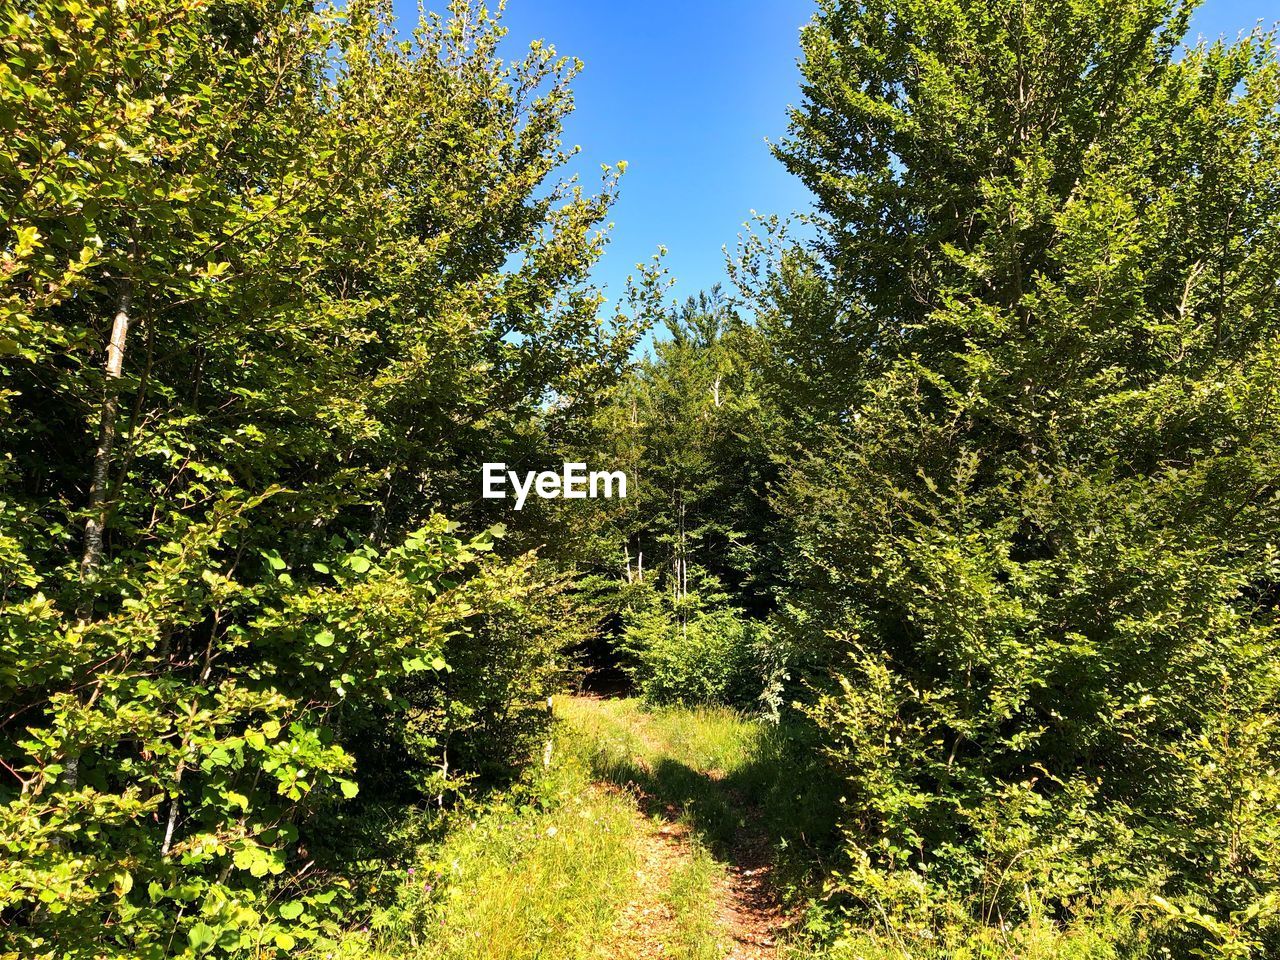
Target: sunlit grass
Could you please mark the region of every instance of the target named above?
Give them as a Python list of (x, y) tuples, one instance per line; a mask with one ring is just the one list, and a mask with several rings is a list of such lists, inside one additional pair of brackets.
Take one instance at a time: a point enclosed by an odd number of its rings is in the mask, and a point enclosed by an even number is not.
[[(725, 708), (705, 707), (652, 709), (637, 701), (558, 698), (551, 764), (519, 788), (474, 810), (456, 813), (442, 841), (420, 848), (411, 871), (400, 878), (397, 901), (371, 918), (368, 930), (352, 932), (336, 950), (336, 957), (383, 960), (632, 960), (657, 954), (672, 960), (720, 960), (728, 955), (729, 940), (719, 918), (726, 863), (743, 829), (774, 844), (775, 859), (795, 854), (796, 902), (809, 888), (801, 872), (814, 861), (803, 831), (822, 831), (821, 811), (830, 808), (801, 745), (774, 726)], [(779, 947), (776, 960), (1157, 960), (1127, 934), (1121, 907), (1069, 926), (1034, 919), (1012, 929), (966, 926), (915, 934), (883, 927), (855, 930), (821, 906), (810, 912), (805, 931)], [(678, 841), (658, 835), (673, 817), (688, 829)], [(658, 850), (658, 868), (641, 862)]]
[(809, 872), (820, 859), (833, 833), (834, 788), (824, 777), (815, 751), (794, 737), (797, 732), (723, 706), (649, 707), (634, 699), (593, 700), (558, 697), (555, 707), (573, 733), (564, 745), (600, 779), (623, 785), (634, 784), (658, 803), (674, 806), (683, 820), (716, 851), (723, 852), (750, 816), (752, 828), (772, 845), (783, 870), (779, 881), (799, 897)]
[(666, 943), (668, 955), (674, 960), (719, 960), (727, 953), (723, 932), (719, 929), (713, 887), (723, 869), (700, 843), (695, 840), (689, 845), (689, 856), (672, 872), (664, 898), (671, 909), (672, 921)]
[(574, 960), (600, 956), (598, 945), (607, 940), (636, 885), (637, 821), (630, 798), (592, 786), (583, 769), (569, 761), (558, 765), (524, 802), (499, 801), (466, 825), (454, 829), (440, 845), (422, 850), (413, 871), (404, 878), (398, 904), (375, 917), (367, 934), (353, 936), (344, 947), (346, 956), (424, 960)]
[(1144, 942), (1134, 939), (1130, 930), (1121, 928), (1105, 917), (1095, 917), (1066, 928), (1046, 921), (1030, 921), (1008, 931), (990, 927), (969, 927), (939, 932), (928, 940), (901, 937), (891, 932), (850, 931), (828, 948), (819, 952), (781, 953), (778, 960), (1155, 960), (1169, 955), (1152, 952)]
[[(756, 734), (752, 726), (730, 711), (700, 711), (698, 718), (664, 713), (657, 723), (658, 741), (651, 740), (647, 714), (635, 702), (623, 701), (584, 705), (565, 700), (557, 704), (558, 717), (550, 766), (507, 797), (489, 800), (481, 812), (457, 815), (442, 841), (420, 849), (412, 869), (401, 878), (396, 903), (376, 913), (365, 930), (352, 932), (339, 948), (339, 956), (381, 960), (578, 960), (629, 957), (631, 946), (616, 939), (623, 910), (640, 895), (638, 869), (642, 844), (672, 842), (654, 838), (659, 825), (637, 814), (635, 794), (609, 787), (593, 759), (622, 769), (640, 755), (656, 763), (673, 750), (711, 770), (743, 761)], [(665, 905), (661, 930), (652, 932), (672, 960), (716, 960), (726, 954), (723, 936), (718, 926), (714, 886), (724, 869), (694, 835), (669, 858), (669, 872), (649, 894)], [(698, 736), (705, 717), (708, 738)]]
[(648, 708), (636, 699), (590, 700), (558, 697), (555, 710), (566, 719), (574, 732), (568, 746), (585, 754), (585, 758), (597, 772), (624, 771), (638, 761), (652, 764), (661, 759), (683, 763), (699, 773), (734, 774), (757, 759), (764, 741), (774, 735), (770, 724), (747, 718), (733, 709), (715, 706)]

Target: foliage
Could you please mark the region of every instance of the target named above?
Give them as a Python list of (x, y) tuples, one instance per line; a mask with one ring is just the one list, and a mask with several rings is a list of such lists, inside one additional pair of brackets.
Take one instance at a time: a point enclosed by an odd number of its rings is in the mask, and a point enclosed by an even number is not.
[[(0, 6), (8, 40), (0, 70), (0, 243), (0, 854), (0, 952), (61, 957), (282, 954), (336, 930), (362, 888), (339, 829), (366, 791), (447, 804), (468, 779), (505, 775), (539, 744), (540, 702), (561, 675), (558, 587), (525, 551), (528, 538), (514, 529), (502, 560), (490, 534), (465, 538), (438, 511), (482, 529), (469, 466), (483, 450), (527, 448), (590, 408), (593, 394), (625, 365), (638, 328), (624, 317), (604, 318), (585, 274), (600, 251), (616, 173), (594, 195), (557, 172), (571, 155), (559, 144), (577, 65), (538, 43), (521, 60), (498, 59), (501, 26), (479, 7), (461, 1), (398, 40), (387, 4), (300, 4), (285, 0), (44, 0)], [(540, 416), (548, 395), (559, 397), (557, 419)]]
[[(1181, 49), (1194, 4), (1177, 0), (823, 0), (802, 37), (802, 99), (776, 155), (815, 195), (815, 212), (800, 228), (767, 218), (730, 267), (739, 298), (716, 289), (669, 308), (657, 260), (611, 318), (589, 281), (620, 172), (607, 168), (596, 193), (563, 174), (576, 64), (538, 42), (520, 59), (499, 58), (499, 19), (464, 0), (398, 38), (388, 3), (275, 0), (0, 0), (0, 210), (0, 954), (27, 957), (287, 955), (371, 913), (375, 932), (344, 946), (392, 951), (405, 936), (423, 956), (515, 956), (525, 945), (582, 956), (636, 891), (629, 805), (590, 776), (672, 803), (708, 847), (665, 892), (690, 957), (714, 947), (703, 895), (750, 801), (799, 893), (825, 874), (809, 930), (831, 956), (1270, 956), (1280, 952), (1280, 663), (1275, 656), (1280, 524), (1280, 61), (1274, 32)], [(480, 462), (542, 462), (552, 455), (628, 471), (631, 497), (604, 505), (534, 504), (504, 528), (474, 487)], [(655, 711), (627, 702), (569, 706), (576, 727), (549, 770), (521, 773), (547, 742), (546, 699), (570, 677), (566, 647), (628, 673)], [(407, 835), (431, 835), (416, 862), (436, 880), (386, 875)], [(637, 364), (629, 356), (653, 319), (667, 330)], [(557, 891), (538, 903), (511, 876)], [(507, 786), (482, 810), (475, 788)]]
[[(755, 615), (768, 609), (771, 570), (760, 523), (768, 517), (764, 490), (773, 470), (765, 446), (760, 443), (762, 411), (747, 350), (753, 334), (718, 287), (674, 307), (650, 298), (646, 312), (661, 322), (665, 334), (614, 387), (594, 415), (574, 455), (608, 462), (627, 472), (630, 484), (628, 499), (608, 506), (592, 535), (595, 551), (584, 551), (595, 572), (613, 584), (647, 584), (670, 595), (674, 607), (694, 593), (728, 594)], [(585, 601), (596, 604), (602, 621), (632, 601), (628, 588), (617, 592), (601, 589)]]
[(731, 608), (703, 605), (692, 595), (673, 613), (660, 597), (635, 607), (624, 616), (625, 629), (617, 644), (638, 693), (654, 704), (720, 703), (750, 707), (758, 705), (765, 684), (757, 666), (768, 643), (767, 628)]
[(1147, 892), (1143, 918), (1180, 955), (1264, 956), (1276, 951), (1278, 710), (1274, 628), (1277, 433), (1275, 429), (1280, 71), (1273, 34), (1175, 52), (1189, 8), (1157, 0), (1116, 3), (830, 3), (804, 32), (804, 97), (779, 156), (817, 195), (816, 238), (743, 268), (759, 310), (767, 395), (799, 426), (774, 503), (792, 548), (784, 627), (819, 690), (810, 710), (847, 795), (842, 805), (847, 863), (834, 882), (863, 918), (889, 917), (908, 928), (1069, 916), (1116, 889)]
[[(491, 541), (461, 542), (439, 520), (382, 557), (353, 552), (328, 584), (299, 589), (283, 566), (257, 582), (238, 578), (224, 566), (251, 523), (249, 508), (226, 506), (212, 525), (193, 525), (182, 542), (169, 545), (140, 577), (118, 614), (89, 623), (70, 621), (44, 600), (40, 633), (33, 636), (27, 608), (6, 609), (7, 634), (23, 630), (25, 644), (6, 645), (5, 666), (13, 701), (45, 712), (11, 748), (11, 773), (22, 785), (3, 806), (3, 905), (23, 954), (96, 955), (105, 947), (143, 956), (181, 950), (290, 948), (297, 940), (336, 930), (335, 887), (322, 883), (327, 867), (307, 854), (329, 808), (359, 792), (352, 755), (341, 739), (345, 718), (397, 700), (413, 714), (422, 707), (397, 695), (402, 677), (447, 672), (446, 643), (498, 591), (529, 590), (501, 562), (479, 559)], [(224, 631), (198, 630), (211, 606), (229, 623)], [(58, 660), (44, 651), (70, 647)], [(58, 687), (63, 670), (76, 682)]]

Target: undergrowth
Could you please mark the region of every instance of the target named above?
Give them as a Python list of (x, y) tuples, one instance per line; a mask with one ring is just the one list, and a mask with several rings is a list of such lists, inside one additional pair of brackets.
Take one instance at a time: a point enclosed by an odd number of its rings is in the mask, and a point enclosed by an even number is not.
[[(414, 814), (432, 827), (400, 873), (392, 878), (396, 895), (329, 953), (338, 960), (575, 960), (649, 957), (653, 949), (669, 960), (720, 960), (731, 946), (719, 914), (726, 864), (749, 843), (765, 843), (782, 896), (796, 920), (777, 948), (777, 960), (1179, 960), (1138, 933), (1131, 904), (1109, 904), (1063, 926), (1040, 917), (1016, 925), (950, 925), (932, 931), (908, 928), (886, 915), (883, 925), (852, 925), (837, 896), (829, 896), (812, 880), (830, 844), (830, 826), (821, 816), (826, 788), (791, 731), (719, 706), (651, 708), (636, 700), (559, 699), (550, 760), (518, 785), (464, 809)], [(674, 821), (686, 828), (659, 867), (644, 862), (645, 843), (673, 843), (656, 835)]]
[(631, 799), (590, 786), (580, 765), (560, 763), (500, 798), (491, 798), (481, 813), (458, 812), (441, 842), (424, 846), (401, 879), (396, 902), (373, 915), (366, 930), (357, 931), (344, 945), (344, 956), (413, 958), (420, 960), (514, 960), (533, 956), (569, 960), (593, 956), (593, 945), (606, 940), (636, 886), (637, 836)]

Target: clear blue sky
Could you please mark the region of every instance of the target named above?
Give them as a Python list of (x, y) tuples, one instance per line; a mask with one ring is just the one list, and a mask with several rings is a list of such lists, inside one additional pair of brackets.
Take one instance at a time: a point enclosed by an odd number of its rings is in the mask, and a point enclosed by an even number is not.
[[(589, 183), (596, 182), (600, 163), (630, 163), (612, 218), (615, 225), (609, 250), (595, 272), (611, 296), (618, 296), (635, 263), (648, 259), (661, 243), (668, 248), (666, 265), (678, 282), (674, 293), (682, 298), (725, 278), (723, 246), (732, 248), (750, 212), (787, 213), (807, 206), (807, 194), (770, 155), (764, 139), (776, 140), (785, 133), (787, 107), (798, 100), (798, 31), (813, 10), (811, 0), (510, 0), (505, 22), (510, 31), (508, 56), (518, 55), (532, 39), (543, 39), (586, 64), (575, 86), (577, 109), (566, 130), (566, 143), (583, 147), (574, 169)], [(1206, 0), (1193, 22), (1192, 34), (1233, 36), (1259, 22), (1280, 18), (1277, 0)], [(401, 17), (414, 17), (417, 6), (410, 0), (394, 0)]]

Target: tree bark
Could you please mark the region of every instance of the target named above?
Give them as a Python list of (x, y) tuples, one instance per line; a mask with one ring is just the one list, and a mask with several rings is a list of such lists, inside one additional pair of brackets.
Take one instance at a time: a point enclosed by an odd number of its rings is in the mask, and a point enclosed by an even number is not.
[[(89, 584), (96, 574), (101, 562), (108, 509), (108, 491), (112, 453), (116, 439), (119, 398), (118, 382), (122, 376), (127, 336), (131, 320), (132, 286), (126, 281), (122, 287), (109, 341), (105, 369), (104, 393), (101, 410), (98, 442), (93, 461), (89, 499), (89, 515), (86, 522), (84, 548), (80, 569), (81, 584)], [(79, 610), (80, 619), (87, 619), (93, 610), (92, 591), (86, 591)]]
[(161, 849), (161, 855), (166, 857), (170, 853), (180, 809), (181, 785), (185, 769), (185, 759), (179, 763), (176, 773), (174, 785), (174, 795), (171, 800), (169, 813)]

